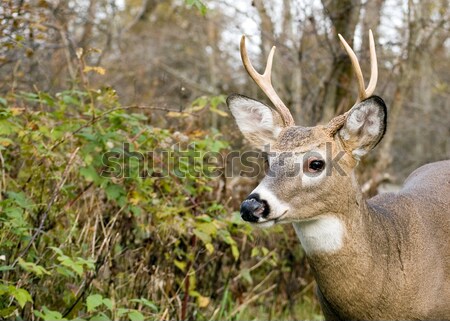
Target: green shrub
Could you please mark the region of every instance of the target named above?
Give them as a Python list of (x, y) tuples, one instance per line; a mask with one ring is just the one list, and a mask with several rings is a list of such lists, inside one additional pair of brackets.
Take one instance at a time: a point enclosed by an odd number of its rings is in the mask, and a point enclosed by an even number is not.
[[(230, 146), (216, 130), (197, 130), (186, 133), (155, 127), (149, 119), (156, 110), (136, 107), (122, 107), (112, 88), (95, 91), (66, 91), (53, 96), (44, 92), (15, 94), (1, 100), (0, 117), (1, 207), (0, 220), (0, 317), (14, 319), (75, 320), (213, 319), (238, 318), (250, 301), (242, 299), (244, 292), (250, 298), (268, 293), (259, 289), (270, 289), (269, 282), (276, 283), (275, 276), (292, 272), (290, 264), (304, 259), (297, 247), (290, 263), (279, 259), (277, 254), (255, 241), (251, 228), (241, 223), (238, 212), (231, 213), (222, 197), (223, 175), (212, 175), (222, 165), (209, 158), (214, 151), (216, 156), (227, 152)], [(285, 249), (290, 241), (280, 228), (269, 232), (277, 234)], [(215, 98), (212, 112), (223, 114), (217, 107), (224, 98)], [(201, 110), (209, 101), (195, 101), (192, 109)], [(317, 312), (317, 304), (314, 300), (312, 309)], [(182, 123), (182, 118), (173, 120)]]

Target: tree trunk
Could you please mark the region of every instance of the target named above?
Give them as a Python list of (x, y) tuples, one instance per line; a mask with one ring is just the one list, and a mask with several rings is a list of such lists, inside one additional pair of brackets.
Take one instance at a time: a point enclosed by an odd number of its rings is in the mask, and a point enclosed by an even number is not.
[[(352, 66), (350, 60), (344, 51), (336, 46), (333, 56), (333, 65), (324, 86), (323, 94), (319, 96), (319, 100), (315, 107), (322, 109), (321, 122), (326, 122), (336, 115), (345, 112), (353, 103), (353, 96), (349, 90), (351, 82), (354, 77)], [(361, 0), (355, 0), (333, 1), (322, 0), (323, 7), (333, 26), (332, 38), (338, 40), (337, 34), (340, 33), (352, 47), (355, 29), (359, 19), (361, 4)], [(332, 43), (337, 43), (337, 41), (332, 41)]]

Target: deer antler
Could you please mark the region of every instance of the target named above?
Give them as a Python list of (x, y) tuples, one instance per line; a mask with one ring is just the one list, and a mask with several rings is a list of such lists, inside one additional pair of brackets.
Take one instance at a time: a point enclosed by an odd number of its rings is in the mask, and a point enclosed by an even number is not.
[[(364, 80), (360, 66), (357, 58), (354, 52), (342, 36), (339, 33), (338, 35), (345, 49), (351, 60), (353, 67), (355, 73), (358, 81), (358, 88), (359, 94), (356, 103), (371, 96), (373, 93), (376, 87), (378, 75), (377, 60), (374, 41), (372, 32), (370, 29), (369, 32), (370, 60), (371, 62), (371, 75), (369, 83), (366, 89), (365, 87)], [(337, 116), (330, 121), (325, 127), (325, 131), (331, 136), (332, 136), (341, 128), (345, 121), (348, 112), (344, 113), (344, 114)]]
[(289, 110), (285, 105), (280, 98), (276, 93), (272, 85), (271, 78), (271, 73), (273, 58), (275, 50), (275, 46), (273, 46), (270, 52), (267, 62), (265, 70), (263, 74), (259, 74), (254, 68), (251, 63), (248, 56), (245, 43), (245, 35), (243, 35), (241, 39), (240, 46), (240, 51), (242, 60), (245, 68), (249, 75), (264, 92), (268, 97), (274, 105), (275, 109), (280, 115), (284, 123), (285, 127), (294, 125), (294, 121), (292, 116)]
[(369, 97), (372, 95), (376, 87), (378, 75), (377, 60), (374, 41), (372, 32), (373, 31), (369, 30), (370, 55), (371, 69), (371, 75), (369, 83), (366, 89), (365, 87), (364, 80), (360, 66), (356, 55), (352, 49), (341, 35), (342, 34), (338, 34), (338, 35), (345, 49), (351, 60), (354, 70), (356, 76), (358, 81), (359, 95), (357, 102)]

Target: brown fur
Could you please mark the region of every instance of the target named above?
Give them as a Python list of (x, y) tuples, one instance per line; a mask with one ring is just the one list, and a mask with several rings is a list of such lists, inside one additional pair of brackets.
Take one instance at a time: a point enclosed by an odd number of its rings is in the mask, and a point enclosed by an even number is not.
[[(441, 320), (450, 318), (450, 184), (450, 160), (427, 165), (415, 171), (407, 180), (404, 188), (398, 193), (382, 194), (367, 201), (357, 202), (349, 202), (348, 212), (337, 213), (344, 222), (347, 232), (344, 243), (344, 248), (336, 253), (315, 255), (308, 257), (322, 295), (322, 303), (327, 319), (390, 319), (432, 319)], [(360, 198), (359, 190), (353, 189), (347, 180), (346, 187), (352, 190), (350, 198), (346, 189), (342, 196), (343, 201)]]
[[(364, 199), (355, 178), (354, 171), (359, 159), (379, 142), (384, 132), (386, 107), (380, 98), (374, 97), (355, 105), (347, 115), (357, 112), (357, 117), (347, 119), (332, 137), (330, 133), (330, 126), (307, 128), (293, 126), (285, 128), (271, 140), (271, 151), (276, 152), (269, 169), (277, 175), (267, 175), (260, 184), (268, 193), (275, 205), (267, 217), (257, 219), (259, 223), (285, 223), (308, 224), (322, 217), (329, 217), (343, 225), (343, 236), (336, 248), (306, 252), (318, 285), (318, 295), (327, 320), (391, 320), (395, 319), (436, 320), (450, 319), (450, 160), (426, 165), (418, 169), (409, 176), (400, 192), (380, 195), (368, 200)], [(308, 153), (313, 152), (325, 155), (328, 173), (321, 176), (315, 181), (303, 172), (296, 176), (288, 176), (288, 170), (296, 166), (297, 156), (280, 160), (282, 154), (287, 152), (308, 159)], [(328, 234), (321, 234), (322, 228), (314, 230), (313, 240), (326, 243), (329, 239), (321, 239), (316, 235), (326, 235), (331, 239), (342, 230), (332, 224)], [(330, 159), (337, 160), (338, 168), (330, 165)], [(239, 103), (229, 108), (238, 113)], [(283, 213), (276, 212), (277, 205)], [(270, 199), (266, 200), (271, 207)]]
[[(450, 161), (443, 161), (423, 166), (410, 175), (400, 192), (379, 195), (369, 200), (364, 200), (355, 179), (353, 172), (356, 163), (347, 151), (340, 164), (346, 170), (347, 176), (331, 175), (316, 189), (308, 191), (300, 190), (294, 177), (291, 182), (285, 178), (270, 178), (273, 193), (282, 200), (301, 210), (286, 219), (292, 221), (313, 217), (325, 213), (331, 213), (343, 222), (346, 230), (343, 248), (337, 252), (312, 255), (308, 257), (318, 284), (322, 307), (327, 319), (357, 320), (376, 319), (450, 319)], [(291, 126), (281, 133), (274, 147), (276, 151), (291, 151), (304, 152), (315, 146), (320, 147), (331, 140), (324, 135), (321, 127), (303, 129)], [(333, 155), (343, 148), (338, 141), (333, 141)], [(299, 135), (300, 139), (295, 139), (295, 135)]]

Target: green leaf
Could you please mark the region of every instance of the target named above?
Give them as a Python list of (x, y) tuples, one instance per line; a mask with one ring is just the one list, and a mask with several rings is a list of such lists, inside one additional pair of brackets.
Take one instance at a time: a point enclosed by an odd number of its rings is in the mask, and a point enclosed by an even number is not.
[(35, 93), (24, 92), (20, 92), (20, 94), (18, 96), (23, 98), (30, 102), (39, 102), (39, 96)]
[(252, 257), (258, 256), (260, 252), (258, 247), (254, 247), (253, 249), (252, 247), (251, 256)]
[(20, 267), (24, 269), (25, 271), (34, 273), (35, 274), (38, 276), (42, 276), (44, 274), (50, 275), (50, 272), (49, 272), (43, 267), (34, 263), (25, 261), (21, 258), (20, 257), (18, 262)]
[(148, 307), (155, 312), (158, 312), (158, 308), (155, 304), (155, 303), (149, 300), (144, 298), (139, 298), (141, 299), (133, 299), (129, 301), (139, 303), (141, 304)]
[(211, 241), (212, 241), (210, 236), (204, 232), (201, 231), (197, 229), (194, 229), (193, 232), (195, 235), (201, 239), (203, 243), (208, 244), (206, 243), (211, 243)]
[(235, 245), (236, 243), (234, 239), (231, 236), (229, 231), (224, 229), (222, 229), (218, 231), (220, 235), (224, 242), (230, 245)]
[(18, 123), (13, 123), (9, 121), (7, 120), (9, 119), (1, 119), (0, 122), (0, 134), (5, 135), (10, 135), (15, 134), (19, 127), (17, 124)]
[(251, 276), (250, 271), (249, 269), (245, 269), (245, 268), (241, 270), (240, 274), (245, 280), (251, 284), (253, 283), (253, 280)]
[(56, 269), (57, 273), (64, 276), (69, 277), (75, 277), (75, 275), (72, 271), (67, 268), (63, 266), (57, 266)]
[(208, 215), (202, 214), (204, 215), (201, 215), (194, 218), (197, 220), (207, 222), (212, 222), (211, 216), (210, 218)]
[(27, 208), (33, 205), (32, 204), (27, 198), (26, 195), (22, 192), (17, 193), (13, 192), (8, 192), (8, 197), (14, 200), (16, 204), (23, 208)]
[(104, 298), (103, 300), (103, 304), (110, 310), (113, 310), (113, 304), (112, 300), (108, 298)]
[(180, 270), (185, 271), (186, 265), (187, 265), (186, 262), (180, 261), (179, 261), (175, 259), (174, 262), (175, 266), (179, 268)]
[(220, 104), (226, 104), (226, 96), (224, 95), (220, 95), (216, 96), (213, 96), (211, 99), (211, 105), (213, 108), (217, 108)]
[(90, 312), (91, 312), (95, 311), (97, 307), (101, 305), (103, 302), (103, 298), (101, 295), (97, 294), (93, 294), (93, 295), (88, 296), (86, 300), (87, 311)]
[(189, 6), (194, 6), (199, 10), (202, 15), (205, 15), (207, 11), (207, 8), (202, 1), (198, 0), (185, 0), (185, 3)]
[(206, 249), (208, 250), (209, 254), (212, 254), (214, 251), (214, 247), (212, 243), (208, 243), (206, 244), (205, 245)]
[(5, 318), (5, 319), (13, 313), (17, 308), (16, 306), (11, 306), (6, 308), (0, 309), (0, 318)]
[(124, 308), (118, 308), (116, 314), (117, 312), (117, 316), (120, 317), (128, 313), (131, 310)]
[(6, 293), (9, 293), (10, 292), (9, 287), (4, 284), (0, 284), (0, 295), (2, 295)]
[(74, 263), (71, 267), (73, 271), (79, 275), (80, 276), (82, 276), (84, 271), (83, 268), (83, 266), (79, 264)]
[(77, 258), (76, 260), (78, 265), (83, 265), (87, 267), (89, 271), (90, 270), (94, 270), (95, 268), (95, 260), (91, 258), (86, 260), (86, 259), (81, 258)]
[(56, 247), (48, 247), (51, 249), (57, 254), (61, 256), (65, 256), (64, 255), (61, 249), (60, 249)]
[(196, 2), (195, 0), (195, 5), (203, 16), (206, 15), (207, 11), (207, 9), (206, 5), (204, 5), (201, 1), (197, 0)]
[(84, 271), (83, 268), (83, 264), (78, 262), (75, 262), (70, 258), (64, 255), (57, 258), (59, 259), (57, 260), (61, 261), (61, 264), (69, 268), (79, 275), (80, 276), (82, 276)]
[(105, 192), (109, 200), (116, 200), (120, 198), (121, 196), (125, 195), (125, 191), (123, 187), (120, 185), (113, 184), (109, 184), (105, 189)]
[(73, 105), (77, 106), (80, 105), (80, 101), (74, 97), (69, 95), (63, 95), (62, 99), (64, 103), (65, 103), (69, 105)]
[(0, 272), (12, 270), (15, 268), (13, 267), (8, 265), (6, 266), (0, 266)]
[(158, 306), (156, 306), (156, 304), (151, 301), (144, 298), (141, 298), (142, 303), (146, 306), (148, 307), (155, 312), (158, 312)]
[(90, 318), (90, 321), (111, 321), (111, 319), (105, 314), (101, 312), (101, 313), (98, 314)]
[(239, 251), (238, 247), (234, 244), (230, 246), (232, 247), (231, 248), (232, 254), (235, 260), (237, 261), (239, 257)]
[(5, 108), (7, 105), (7, 100), (4, 98), (0, 97), (0, 104), (4, 106)]
[(93, 182), (98, 183), (100, 180), (100, 178), (97, 172), (93, 166), (87, 166), (89, 167), (84, 167), (80, 169), (80, 174), (89, 182)]
[(204, 222), (206, 223), (201, 223), (197, 224), (196, 229), (197, 229), (209, 235), (213, 236), (216, 234), (217, 230), (217, 228), (214, 222)]
[(26, 303), (29, 302), (33, 302), (31, 296), (27, 290), (19, 288), (16, 288), (12, 286), (10, 286), (9, 289), (10, 294), (13, 296), (20, 306), (22, 309)]
[(131, 321), (144, 321), (145, 319), (144, 317), (139, 311), (135, 310), (130, 310), (132, 311), (128, 312), (128, 316)]
[(55, 104), (55, 99), (47, 93), (43, 92), (39, 92), (39, 96), (41, 103), (44, 103), (51, 107), (53, 107)]

